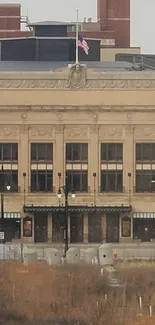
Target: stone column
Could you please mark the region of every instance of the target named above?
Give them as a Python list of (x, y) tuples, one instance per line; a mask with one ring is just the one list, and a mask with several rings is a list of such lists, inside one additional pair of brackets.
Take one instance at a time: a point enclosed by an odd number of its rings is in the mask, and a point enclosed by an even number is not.
[[(134, 170), (134, 150), (135, 152), (134, 143), (134, 125), (127, 125), (125, 128), (125, 139), (123, 157), (123, 176), (125, 191), (128, 196), (128, 202), (130, 205), (131, 197), (133, 195), (134, 185), (134, 177), (135, 179)], [(128, 175), (130, 174), (131, 176), (129, 177)]]
[(104, 214), (102, 215), (101, 224), (102, 238), (102, 242), (105, 242), (106, 240), (106, 214)]
[[(23, 173), (26, 173), (25, 182), (25, 195), (26, 197), (29, 190), (30, 180), (30, 172), (29, 174), (30, 166), (30, 161), (29, 157), (30, 157), (29, 138), (29, 129), (30, 129), (29, 125), (25, 124), (22, 124), (20, 130), (20, 140), (19, 147), (18, 160), (18, 164), (19, 178), (18, 185), (20, 189), (21, 193), (23, 193), (23, 205), (24, 203), (24, 180)], [(26, 156), (25, 154), (26, 152)]]
[[(90, 141), (90, 152), (89, 156), (88, 173), (88, 177), (90, 189), (90, 191), (93, 195), (93, 200), (92, 204), (96, 203), (97, 196), (98, 192), (99, 178), (99, 140), (98, 142), (99, 137), (98, 133), (99, 129), (99, 126), (95, 124), (91, 126)], [(96, 173), (95, 182), (95, 186), (96, 194), (94, 197), (94, 178), (93, 173)]]
[(56, 134), (55, 147), (54, 164), (53, 184), (55, 188), (55, 192), (57, 193), (59, 186), (59, 180), (58, 173), (61, 173), (61, 185), (64, 185), (64, 177), (65, 167), (64, 160), (65, 162), (64, 142), (64, 125), (60, 125), (62, 124), (56, 126)]
[(83, 223), (84, 221), (83, 228), (83, 242), (87, 244), (88, 242), (88, 214), (84, 214), (84, 216)]
[(48, 239), (51, 243), (52, 239), (52, 214), (48, 214)]
[(70, 220), (71, 216), (70, 218), (70, 213), (68, 213), (68, 243), (70, 243), (70, 237), (71, 229)]

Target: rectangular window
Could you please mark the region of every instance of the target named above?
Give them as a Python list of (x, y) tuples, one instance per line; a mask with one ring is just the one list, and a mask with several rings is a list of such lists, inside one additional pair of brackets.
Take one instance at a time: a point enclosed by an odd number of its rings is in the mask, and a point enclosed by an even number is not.
[(49, 170), (31, 170), (31, 192), (53, 192), (53, 172)]
[(102, 143), (101, 146), (101, 161), (112, 162), (122, 162), (123, 160), (123, 144), (121, 143)]
[(3, 173), (0, 173), (0, 185), (1, 191), (7, 192), (8, 190), (7, 191), (7, 186), (10, 186), (10, 190), (8, 191), (14, 192), (18, 192), (18, 171), (16, 170), (4, 170)]
[(155, 192), (155, 170), (138, 170), (140, 171), (136, 171), (136, 192)]
[(16, 143), (0, 143), (0, 161), (7, 162), (9, 161), (16, 162), (18, 161), (18, 144)]
[(101, 192), (122, 192), (123, 190), (123, 173), (122, 171), (114, 170), (112, 171), (101, 171)]
[(78, 170), (80, 171), (71, 170), (66, 172), (67, 180), (68, 187), (70, 191), (81, 192), (87, 192), (88, 190), (88, 172), (86, 171)]
[(66, 162), (70, 162), (72, 161), (77, 162), (81, 161), (87, 163), (88, 161), (88, 144), (86, 143), (67, 143), (66, 146)]
[(53, 160), (53, 144), (51, 143), (31, 143), (31, 161), (40, 162), (44, 161), (48, 161), (52, 162)]
[(153, 162), (151, 161), (155, 162), (155, 143), (136, 143), (136, 162)]

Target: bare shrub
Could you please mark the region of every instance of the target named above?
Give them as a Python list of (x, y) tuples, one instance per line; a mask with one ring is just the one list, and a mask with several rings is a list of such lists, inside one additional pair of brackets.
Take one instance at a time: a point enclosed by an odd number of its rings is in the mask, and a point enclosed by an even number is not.
[[(147, 307), (150, 302), (151, 296), (153, 293), (153, 287), (155, 283), (155, 271), (147, 269), (122, 269), (117, 275), (124, 286), (117, 288), (113, 288), (109, 286), (108, 278), (106, 274), (101, 276), (99, 266), (87, 266), (49, 267), (43, 262), (39, 262), (35, 265), (25, 266), (19, 262), (1, 263), (0, 272), (0, 320), (7, 325), (30, 325), (119, 325), (130, 325), (126, 319), (132, 319), (132, 325), (143, 325), (142, 318), (135, 317), (139, 311), (137, 296), (148, 297)], [(108, 300), (104, 299), (107, 294)], [(131, 306), (126, 310), (128, 304)], [(152, 319), (149, 318), (147, 324)]]

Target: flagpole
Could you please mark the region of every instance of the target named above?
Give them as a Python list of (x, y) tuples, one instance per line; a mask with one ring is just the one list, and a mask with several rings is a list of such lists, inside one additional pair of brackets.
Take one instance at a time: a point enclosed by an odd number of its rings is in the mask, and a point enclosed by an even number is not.
[(78, 45), (78, 31), (79, 33), (78, 28), (78, 9), (77, 11), (77, 16), (76, 29), (76, 64), (80, 63), (79, 62), (79, 57), (78, 59), (79, 54)]

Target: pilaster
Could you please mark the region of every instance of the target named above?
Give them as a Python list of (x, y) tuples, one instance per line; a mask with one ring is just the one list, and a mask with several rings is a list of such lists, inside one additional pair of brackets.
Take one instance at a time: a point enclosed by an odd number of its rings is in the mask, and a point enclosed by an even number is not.
[[(55, 188), (55, 192), (57, 192), (59, 185), (63, 185), (64, 183), (64, 172), (65, 168), (64, 163), (65, 159), (64, 140), (64, 125), (57, 125), (56, 128), (55, 148), (54, 161), (53, 180), (53, 184)], [(61, 184), (59, 184), (59, 180), (58, 173), (61, 173)]]
[[(23, 193), (23, 197), (24, 195), (24, 188), (25, 190), (25, 197), (29, 190), (29, 177), (30, 179), (29, 170), (30, 157), (29, 142), (29, 125), (25, 124), (24, 124), (20, 126), (20, 139), (19, 146), (18, 165), (19, 176), (18, 185), (19, 187), (21, 192)], [(23, 173), (26, 173), (26, 176), (24, 177), (23, 178)], [(24, 201), (24, 197), (23, 198), (23, 203)], [(26, 157), (25, 155), (26, 153)]]
[(88, 214), (84, 214), (84, 219), (83, 223), (84, 221), (83, 230), (83, 241), (84, 243), (88, 243)]
[[(99, 126), (95, 124), (96, 125), (91, 125), (90, 140), (89, 160), (88, 169), (88, 179), (91, 193), (94, 193), (94, 188), (97, 196), (98, 191), (99, 177), (99, 133), (98, 135), (99, 130)], [(95, 180), (93, 174), (96, 173), (96, 175)], [(93, 201), (92, 203), (94, 203)]]
[(130, 200), (133, 193), (134, 181), (134, 150), (135, 152), (134, 145), (134, 125), (127, 125), (125, 128), (125, 139), (123, 157), (123, 184), (125, 188), (125, 191), (128, 196), (129, 200), (129, 204), (131, 203)]

